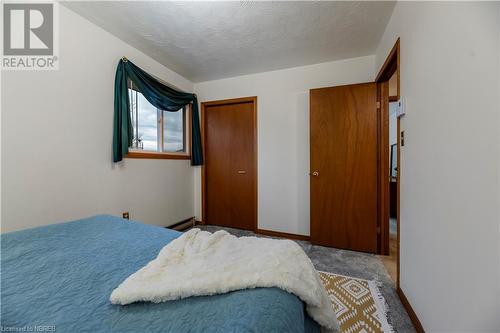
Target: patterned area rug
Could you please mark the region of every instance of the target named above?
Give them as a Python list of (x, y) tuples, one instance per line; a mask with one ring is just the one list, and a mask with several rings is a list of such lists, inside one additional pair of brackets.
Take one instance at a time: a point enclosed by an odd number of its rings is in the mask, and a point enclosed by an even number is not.
[(325, 272), (319, 272), (321, 279), (330, 298), (341, 328), (341, 333), (390, 333), (394, 332), (387, 320), (385, 301), (379, 290), (375, 281), (354, 278)]

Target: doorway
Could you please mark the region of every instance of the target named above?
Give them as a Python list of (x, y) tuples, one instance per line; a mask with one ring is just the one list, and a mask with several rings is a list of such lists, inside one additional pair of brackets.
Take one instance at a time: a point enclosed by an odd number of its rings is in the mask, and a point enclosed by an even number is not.
[(381, 259), (389, 274), (395, 283), (397, 290), (399, 290), (400, 266), (400, 195), (401, 155), (402, 137), (400, 126), (400, 119), (396, 114), (397, 105), (400, 98), (400, 40), (398, 38), (377, 76), (376, 81), (380, 85), (381, 111), (383, 118), (387, 119), (387, 126), (382, 126), (382, 136), (388, 139), (381, 152), (381, 158), (388, 162), (386, 172), (382, 179), (383, 181), (388, 180), (387, 184), (382, 189), (385, 193), (382, 197), (381, 207), (383, 212), (381, 223)]
[[(381, 69), (374, 83), (357, 84), (317, 89), (310, 90), (310, 120), (311, 164), (310, 172), (311, 242), (317, 244), (360, 251), (389, 255), (391, 247), (395, 258), (396, 283), (399, 287), (399, 225), (400, 151), (399, 119), (396, 119), (396, 146), (389, 138), (390, 125), (389, 103), (399, 100), (399, 83), (400, 79), (399, 62), (399, 38)], [(371, 86), (370, 99), (358, 91), (360, 86)], [(396, 218), (392, 220), (392, 239), (390, 213)]]
[(398, 144), (397, 111), (399, 98), (397, 96), (397, 73), (394, 73), (389, 82), (389, 102), (387, 110), (384, 108), (383, 112), (388, 112), (388, 122), (389, 120), (388, 133), (389, 161), (389, 198), (388, 202), (389, 206), (389, 216), (386, 216), (388, 226), (384, 227), (384, 231), (388, 232), (388, 248), (384, 249), (384, 255), (380, 258), (394, 283), (397, 281), (397, 269), (398, 247), (398, 227), (397, 218), (398, 196)]
[(257, 97), (251, 97), (234, 99), (206, 102), (201, 103), (202, 138), (205, 163), (202, 167), (202, 223), (255, 231), (257, 226)]

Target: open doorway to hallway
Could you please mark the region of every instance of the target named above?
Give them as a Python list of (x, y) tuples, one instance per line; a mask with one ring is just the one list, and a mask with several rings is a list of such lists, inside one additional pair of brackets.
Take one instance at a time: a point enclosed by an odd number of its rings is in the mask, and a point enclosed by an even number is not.
[(389, 106), (388, 110), (389, 114), (389, 138), (388, 142), (389, 146), (389, 222), (389, 252), (387, 256), (381, 256), (381, 260), (395, 284), (397, 280), (397, 269), (398, 243), (397, 202), (398, 198), (397, 193), (397, 185), (398, 178), (397, 174), (398, 170), (397, 155), (397, 140), (398, 136), (397, 127), (397, 87), (395, 83), (395, 78), (397, 74), (395, 73), (391, 78), (389, 82)]
[(400, 180), (401, 173), (400, 164), (400, 148), (403, 143), (400, 137), (400, 120), (397, 113), (400, 97), (400, 42), (398, 38), (376, 77), (376, 81), (379, 85), (381, 124), (380, 164), (381, 172), (379, 177), (380, 185), (380, 204), (381, 244), (380, 259), (394, 282), (397, 290), (399, 291), (400, 253)]

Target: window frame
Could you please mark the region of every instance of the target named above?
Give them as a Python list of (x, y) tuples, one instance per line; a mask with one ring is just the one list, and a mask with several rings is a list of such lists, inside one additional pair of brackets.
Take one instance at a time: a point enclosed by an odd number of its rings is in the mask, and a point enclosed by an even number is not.
[[(146, 159), (163, 159), (186, 160), (191, 160), (191, 136), (192, 106), (191, 102), (184, 107), (184, 143), (185, 151), (178, 152), (151, 151), (129, 147), (128, 153), (124, 156), (125, 158)], [(161, 139), (157, 139), (159, 144), (161, 141), (161, 149), (164, 150), (164, 123), (163, 110), (158, 109), (157, 112), (161, 113), (160, 122), (156, 125), (159, 132), (161, 127)], [(136, 90), (132, 86), (131, 89)]]

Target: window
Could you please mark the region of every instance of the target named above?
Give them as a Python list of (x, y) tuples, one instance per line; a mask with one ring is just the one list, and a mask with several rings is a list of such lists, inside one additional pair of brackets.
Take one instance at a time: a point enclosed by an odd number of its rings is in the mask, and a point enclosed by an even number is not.
[(171, 112), (158, 109), (147, 101), (147, 99), (130, 83), (131, 88), (128, 89), (129, 96), (131, 117), (133, 128), (133, 140), (127, 157), (152, 158), (184, 158), (189, 159), (187, 124), (189, 109), (188, 105), (176, 112)]

